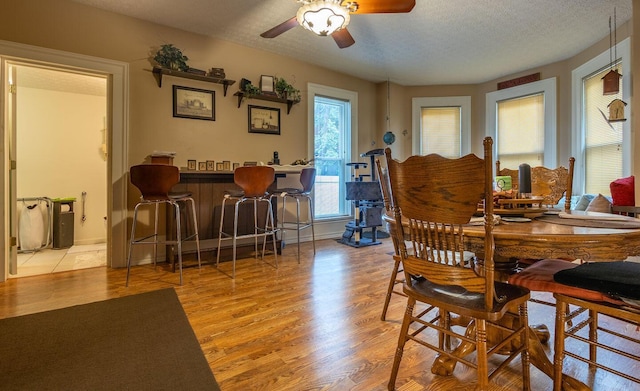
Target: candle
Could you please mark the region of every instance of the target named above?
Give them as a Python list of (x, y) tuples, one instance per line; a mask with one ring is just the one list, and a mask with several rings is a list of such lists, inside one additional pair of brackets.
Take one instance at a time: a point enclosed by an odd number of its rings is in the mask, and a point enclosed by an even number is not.
[(525, 194), (531, 194), (531, 170), (530, 165), (524, 163), (519, 165), (519, 190), (520, 194), (522, 194), (524, 198), (526, 198)]

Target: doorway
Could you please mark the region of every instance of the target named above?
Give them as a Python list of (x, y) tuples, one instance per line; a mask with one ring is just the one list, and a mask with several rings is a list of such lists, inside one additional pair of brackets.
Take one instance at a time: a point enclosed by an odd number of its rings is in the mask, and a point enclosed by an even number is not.
[[(100, 75), (107, 79), (107, 102), (108, 112), (105, 120), (107, 132), (106, 146), (107, 150), (107, 186), (106, 243), (107, 267), (124, 267), (126, 263), (127, 219), (127, 192), (128, 150), (127, 146), (128, 134), (128, 107), (129, 65), (123, 62), (5, 41), (0, 41), (0, 86), (5, 102), (0, 108), (0, 116), (5, 124), (0, 129), (0, 136), (7, 151), (13, 141), (11, 137), (15, 123), (11, 123), (14, 95), (10, 83), (11, 75), (8, 63), (15, 62), (41, 66), (49, 66), (77, 73)], [(9, 277), (9, 268), (11, 260), (17, 257), (16, 217), (14, 213), (17, 200), (15, 180), (17, 160), (7, 152), (0, 160), (0, 174), (4, 189), (0, 193), (0, 221), (4, 222), (0, 227), (0, 283)]]
[(18, 254), (9, 267), (9, 278), (102, 266), (106, 266), (107, 218), (107, 79), (105, 75), (68, 70), (51, 65), (45, 66), (22, 62), (9, 61), (8, 65), (14, 78), (15, 94), (14, 122), (16, 170), (16, 195), (15, 214), (17, 221)]

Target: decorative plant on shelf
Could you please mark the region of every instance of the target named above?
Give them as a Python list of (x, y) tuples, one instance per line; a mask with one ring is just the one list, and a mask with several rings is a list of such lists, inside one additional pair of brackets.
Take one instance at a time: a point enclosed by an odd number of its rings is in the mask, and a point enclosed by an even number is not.
[(250, 83), (246, 83), (248, 84), (245, 84), (243, 89), (242, 91), (244, 95), (243, 98), (250, 98), (254, 96), (261, 95), (262, 93), (261, 89), (258, 87)]
[(297, 102), (301, 100), (300, 91), (287, 82), (284, 78), (280, 78), (276, 77), (275, 80), (275, 89), (277, 94), (279, 98), (295, 101)]
[(176, 47), (171, 44), (163, 44), (157, 52), (153, 59), (158, 63), (161, 67), (174, 70), (187, 71), (189, 67), (186, 62), (188, 61), (188, 57), (184, 55), (180, 49)]

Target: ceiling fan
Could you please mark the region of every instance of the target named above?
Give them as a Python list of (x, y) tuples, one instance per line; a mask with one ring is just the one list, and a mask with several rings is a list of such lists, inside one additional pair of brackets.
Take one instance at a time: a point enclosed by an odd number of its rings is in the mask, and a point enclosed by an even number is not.
[(274, 38), (296, 26), (300, 25), (320, 36), (331, 35), (340, 48), (347, 48), (356, 42), (346, 28), (350, 20), (350, 14), (393, 13), (408, 13), (415, 7), (415, 0), (360, 0), (356, 1), (336, 0), (297, 0), (302, 5), (294, 17), (262, 33), (261, 36), (265, 38)]

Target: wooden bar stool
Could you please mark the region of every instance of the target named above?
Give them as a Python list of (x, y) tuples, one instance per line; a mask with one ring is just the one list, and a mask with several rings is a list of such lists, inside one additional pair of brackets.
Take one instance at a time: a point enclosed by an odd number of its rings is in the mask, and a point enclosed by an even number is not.
[[(231, 277), (235, 279), (235, 267), (237, 252), (237, 239), (254, 238), (254, 247), (256, 259), (258, 251), (258, 237), (262, 238), (262, 259), (264, 259), (267, 235), (272, 237), (275, 262), (273, 266), (277, 269), (277, 250), (276, 235), (277, 229), (274, 224), (273, 209), (267, 189), (275, 181), (275, 172), (273, 168), (268, 166), (247, 166), (235, 168), (234, 173), (234, 183), (242, 189), (242, 193), (234, 194), (228, 192), (224, 197), (222, 203), (218, 242), (216, 265), (217, 269), (219, 264), (222, 239), (232, 239), (233, 263)], [(241, 204), (249, 202), (253, 205), (253, 230), (249, 232), (238, 232), (238, 217)], [(224, 232), (224, 225), (225, 207), (228, 202), (234, 202), (234, 214), (233, 229), (231, 233)], [(266, 212), (263, 226), (258, 218), (260, 204), (266, 204)]]
[[(293, 230), (297, 231), (297, 255), (298, 263), (300, 263), (300, 231), (307, 228), (311, 228), (314, 255), (316, 254), (314, 225), (313, 202), (311, 196), (311, 192), (315, 182), (316, 172), (316, 168), (305, 168), (301, 170), (300, 177), (301, 189), (295, 188), (287, 188), (275, 190), (271, 197), (282, 197), (282, 217), (280, 220), (280, 229), (282, 232), (282, 239), (284, 239), (285, 230)], [(286, 199), (295, 200), (296, 204), (296, 221), (288, 221), (285, 219), (286, 213)], [(308, 208), (308, 217), (306, 221), (300, 222), (300, 200), (305, 198)]]
[[(134, 208), (131, 236), (127, 264), (126, 286), (128, 286), (131, 264), (132, 250), (134, 245), (154, 244), (153, 257), (154, 267), (156, 263), (158, 243), (177, 245), (178, 260), (180, 275), (180, 286), (183, 282), (182, 267), (182, 242), (190, 239), (195, 238), (199, 268), (201, 264), (198, 228), (194, 201), (190, 193), (170, 193), (171, 188), (180, 181), (179, 169), (174, 165), (154, 164), (143, 164), (130, 167), (130, 182), (141, 191), (141, 198)], [(158, 241), (158, 213), (161, 202), (173, 206), (175, 214), (176, 240)], [(139, 207), (147, 205), (155, 205), (154, 222), (154, 233), (136, 239), (137, 218)], [(193, 233), (182, 239), (180, 203), (191, 204), (193, 223)]]

